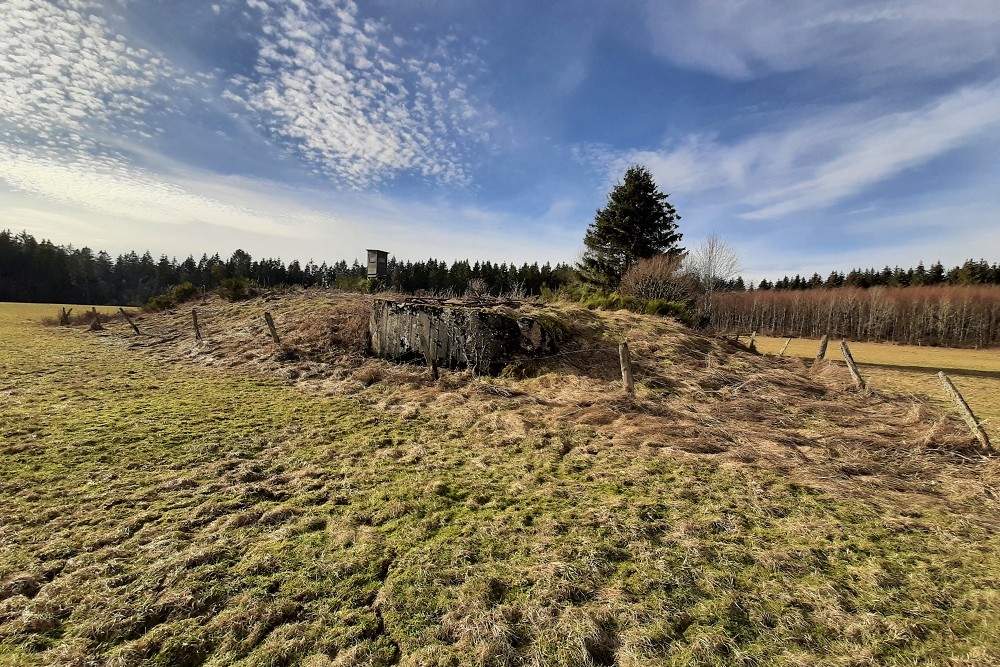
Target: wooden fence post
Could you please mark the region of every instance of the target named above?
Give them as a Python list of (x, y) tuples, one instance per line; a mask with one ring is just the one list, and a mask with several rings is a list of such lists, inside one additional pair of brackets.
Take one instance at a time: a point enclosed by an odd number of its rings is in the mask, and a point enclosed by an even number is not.
[(266, 323), (270, 331), (271, 336), (273, 341), (276, 346), (280, 346), (281, 344), (272, 316), (269, 312), (264, 312), (264, 318)]
[(140, 330), (131, 318), (120, 306), (119, 310), (121, 314), (134, 331), (136, 335), (141, 335)]
[(868, 390), (850, 351), (846, 341), (841, 341), (840, 345), (841, 351), (854, 382), (858, 389), (862, 391)]
[(198, 321), (197, 313), (195, 309), (192, 309), (192, 316), (193, 326), (195, 333), (196, 341), (201, 341), (202, 337), (199, 326)]
[(99, 315), (96, 309), (96, 307), (92, 307), (91, 315), (92, 317), (91, 323), (89, 327), (90, 331), (97, 331), (104, 330), (104, 328), (101, 324)]
[(815, 361), (817, 362), (824, 361), (826, 353), (829, 339), (828, 335), (824, 335), (821, 339), (818, 351), (816, 357)]
[(978, 421), (965, 400), (952, 382), (943, 371), (939, 371), (938, 375), (945, 392), (957, 406), (962, 417), (974, 435), (982, 445), (985, 450), (992, 450), (990, 442), (986, 433)]
[(627, 393), (634, 394), (634, 385), (631, 366), (630, 354), (627, 342), (623, 342), (619, 347), (619, 354), (623, 385)]
[(783, 357), (791, 341), (791, 338), (788, 338), (786, 341), (779, 354), (779, 357)]

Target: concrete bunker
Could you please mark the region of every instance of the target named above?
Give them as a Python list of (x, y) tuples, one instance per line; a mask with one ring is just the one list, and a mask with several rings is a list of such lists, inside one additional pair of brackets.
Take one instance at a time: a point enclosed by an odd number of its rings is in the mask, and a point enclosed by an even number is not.
[(553, 317), (521, 311), (521, 302), (486, 299), (450, 299), (414, 297), (405, 299), (375, 298), (369, 322), (370, 351), (375, 356), (399, 362), (419, 361), (445, 368), (470, 368), (479, 373), (496, 374), (508, 364), (518, 359), (542, 356), (555, 353), (564, 330)]

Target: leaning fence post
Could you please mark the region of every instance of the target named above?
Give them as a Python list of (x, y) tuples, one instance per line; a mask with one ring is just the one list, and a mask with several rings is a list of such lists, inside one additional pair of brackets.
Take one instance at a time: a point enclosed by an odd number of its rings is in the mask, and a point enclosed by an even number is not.
[(826, 353), (829, 339), (828, 335), (824, 335), (821, 339), (818, 351), (816, 357), (815, 361), (817, 362), (824, 361)]
[(119, 307), (119, 311), (126, 321), (132, 328), (136, 335), (141, 335), (140, 330), (131, 318), (126, 312), (123, 308)]
[(961, 415), (973, 434), (987, 451), (992, 449), (990, 442), (986, 433), (978, 421), (965, 400), (952, 382), (943, 371), (939, 371), (938, 375), (945, 392), (951, 398), (958, 408)]
[(627, 393), (634, 394), (634, 385), (631, 366), (630, 354), (627, 342), (622, 342), (619, 347), (619, 353), (621, 370), (623, 385)]
[(840, 345), (841, 351), (855, 384), (859, 390), (863, 391), (867, 388), (850, 351), (846, 341), (841, 341)]
[(791, 338), (788, 338), (785, 343), (780, 352), (778, 356), (783, 357), (791, 341)]
[(264, 318), (266, 323), (270, 331), (271, 336), (273, 341), (276, 346), (280, 346), (281, 345), (279, 337), (272, 317), (269, 312), (264, 312)]
[(195, 309), (192, 309), (192, 316), (193, 326), (195, 333), (196, 341), (201, 341), (202, 337), (199, 326), (198, 321), (197, 313)]

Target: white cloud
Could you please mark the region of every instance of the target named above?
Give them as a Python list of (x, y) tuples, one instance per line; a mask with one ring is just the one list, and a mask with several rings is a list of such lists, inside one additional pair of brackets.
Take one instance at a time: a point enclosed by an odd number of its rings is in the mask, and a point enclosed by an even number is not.
[(352, 259), (368, 247), (384, 247), (402, 259), (436, 258), (505, 261), (556, 261), (568, 259), (579, 242), (579, 230), (572, 229), (572, 207), (567, 204), (541, 214), (528, 241), (523, 234), (510, 232), (526, 222), (522, 217), (488, 208), (437, 201), (401, 201), (366, 192), (331, 193), (284, 185), (271, 181), (205, 173), (148, 153), (147, 160), (156, 164), (156, 172), (139, 169), (116, 157), (94, 159), (84, 156), (42, 155), (36, 150), (20, 152), (0, 147), (0, 179), (14, 186), (16, 194), (4, 197), (8, 205), (0, 209), (0, 228), (25, 229), (56, 241), (118, 252), (144, 248), (181, 256), (213, 249), (228, 254), (239, 246), (255, 255), (322, 260)]
[[(272, 217), (196, 195), (168, 179), (135, 165), (126, 155), (139, 153), (140, 144), (130, 143), (129, 136), (144, 142), (160, 130), (146, 121), (144, 113), (163, 102), (161, 87), (196, 83), (160, 56), (132, 45), (112, 28), (101, 3), (84, 0), (13, 0), (6, 5), (0, 30), (0, 127), (5, 130), (0, 149), (0, 179), (16, 190), (52, 203), (47, 212), (36, 212), (35, 218), (50, 224), (60, 219), (67, 226), (65, 210), (81, 210), (85, 219), (96, 214), (122, 220), (141, 220), (154, 224), (180, 224), (195, 220), (214, 225), (280, 232)], [(4, 216), (17, 225), (10, 210)]]
[[(442, 183), (465, 184), (470, 180), (465, 149), (483, 137), (476, 125), (477, 108), (468, 91), (470, 78), (463, 73), (463, 54), (454, 53), (455, 45), (450, 39), (435, 44), (429, 53), (415, 54), (404, 52), (405, 42), (390, 34), (388, 26), (376, 21), (359, 19), (357, 6), (349, 0), (284, 3), (273, 0), (260, 15), (263, 24), (254, 78), (236, 77), (231, 95), (241, 98), (249, 109), (262, 116), (272, 134), (279, 136), (335, 180), (360, 189), (389, 179), (402, 172), (415, 173)], [(254, 2), (256, 8), (266, 3)]]
[[(0, 178), (22, 192), (64, 206), (116, 219), (151, 225), (180, 225), (196, 223), (242, 230), (252, 233), (291, 237), (302, 233), (296, 228), (302, 217), (274, 211), (260, 211), (241, 205), (236, 197), (227, 201), (197, 194), (192, 186), (196, 181), (185, 183), (158, 175), (130, 164), (115, 156), (92, 157), (81, 153), (44, 152), (37, 149), (25, 150), (0, 146)], [(311, 218), (326, 218), (317, 214)]]
[[(996, 193), (974, 188), (942, 196), (934, 206), (917, 203), (889, 212), (872, 211), (867, 214), (809, 228), (763, 228), (737, 244), (748, 274), (757, 282), (763, 277), (774, 279), (786, 275), (819, 273), (825, 278), (833, 270), (845, 272), (853, 268), (880, 268), (886, 265), (914, 266), (921, 260), (927, 265), (939, 259), (949, 268), (970, 259), (984, 257), (994, 262), (989, 252), (996, 244), (996, 212), (1000, 199)], [(827, 243), (818, 243), (816, 236), (826, 236)], [(947, 221), (947, 233), (942, 235), (942, 221)], [(829, 234), (835, 228), (838, 238), (834, 241)]]
[(329, 210), (348, 225), (348, 231), (327, 237), (347, 246), (347, 253), (354, 253), (353, 248), (382, 247), (401, 259), (419, 260), (431, 257), (441, 260), (467, 259), (471, 261), (516, 262), (557, 262), (570, 260), (581, 242), (582, 232), (575, 228), (568, 231), (566, 218), (544, 214), (536, 219), (530, 219), (500, 210), (446, 202), (402, 201), (366, 193), (356, 200), (332, 202)]
[(741, 216), (748, 219), (772, 219), (803, 211), (821, 209), (869, 189), (886, 179), (986, 136), (996, 136), (1000, 128), (1000, 82), (962, 89), (914, 109), (881, 113), (872, 102), (841, 107), (799, 119), (780, 130), (768, 130), (728, 143), (707, 135), (691, 135), (658, 150), (637, 150), (611, 155), (612, 173), (620, 174), (626, 164), (638, 162), (647, 165), (667, 190), (687, 194), (711, 192), (741, 204)]
[(177, 73), (167, 62), (146, 50), (133, 47), (110, 29), (100, 3), (87, 0), (65, 0), (54, 2), (35, 0), (8, 0), (4, 6), (0, 32), (0, 126), (7, 125), (9, 135), (19, 140), (53, 144), (61, 142), (76, 148), (94, 144), (90, 136), (96, 129), (109, 130), (113, 125), (116, 132), (140, 126), (139, 117), (156, 100), (151, 92), (157, 83)]
[(948, 75), (975, 65), (995, 63), (1000, 54), (1000, 5), (994, 0), (839, 0), (741, 0), (737, 1), (685, 0), (670, 2), (646, 0), (645, 11), (652, 49), (676, 63), (735, 79), (747, 79), (771, 72), (823, 69), (875, 81)]
[[(150, 120), (163, 102), (162, 90), (201, 83), (208, 74), (183, 72), (155, 53), (133, 46), (119, 31), (128, 27), (110, 12), (114, 5), (87, 0), (10, 0), (0, 27), (0, 81), (6, 94), (0, 99), (0, 189), (4, 188), (0, 227), (25, 228), (62, 242), (123, 251), (142, 247), (184, 255), (218, 243), (222, 250), (252, 246), (255, 254), (336, 259), (375, 245), (388, 245), (399, 257), (443, 256), (522, 260), (546, 259), (567, 240), (558, 231), (534, 236), (540, 245), (530, 246), (509, 232), (523, 221), (491, 210), (439, 202), (396, 202), (375, 194), (339, 192), (334, 196), (264, 180), (214, 174), (168, 159), (156, 146), (160, 128)], [(408, 171), (445, 183), (466, 183), (469, 177), (464, 150), (483, 138), (483, 120), (469, 91), (475, 82), (462, 72), (477, 65), (451, 38), (425, 43), (389, 36), (387, 26), (361, 18), (352, 2), (326, 1), (286, 3), (251, 1), (264, 12), (256, 81), (245, 80), (227, 96), (226, 103), (240, 102), (265, 117), (275, 132), (339, 181), (360, 188)]]

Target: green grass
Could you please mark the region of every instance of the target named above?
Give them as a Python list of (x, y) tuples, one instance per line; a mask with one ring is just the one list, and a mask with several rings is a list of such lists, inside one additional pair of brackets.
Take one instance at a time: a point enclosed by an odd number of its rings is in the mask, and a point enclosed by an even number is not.
[(167, 365), (82, 329), (37, 327), (30, 308), (1, 306), (0, 402), (0, 664), (306, 665), (626, 665), (993, 664), (1000, 660), (1000, 538), (989, 510), (973, 516), (942, 507), (915, 509), (862, 498), (842, 499), (751, 466), (720, 465), (710, 457), (649, 456), (611, 445), (588, 425), (555, 422), (518, 431), (512, 405), (497, 398), (494, 419), (459, 425), (446, 405), (396, 413), (351, 396), (323, 396), (277, 381), (192, 365)]

